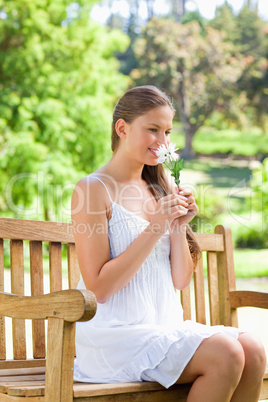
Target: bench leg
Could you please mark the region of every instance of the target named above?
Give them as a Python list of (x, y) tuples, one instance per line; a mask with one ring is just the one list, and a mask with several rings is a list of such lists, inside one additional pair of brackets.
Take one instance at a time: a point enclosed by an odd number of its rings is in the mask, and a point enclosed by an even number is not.
[(70, 323), (58, 318), (48, 318), (48, 325), (47, 356), (46, 368), (45, 389), (45, 402), (73, 402), (73, 372), (75, 343), (75, 323)]

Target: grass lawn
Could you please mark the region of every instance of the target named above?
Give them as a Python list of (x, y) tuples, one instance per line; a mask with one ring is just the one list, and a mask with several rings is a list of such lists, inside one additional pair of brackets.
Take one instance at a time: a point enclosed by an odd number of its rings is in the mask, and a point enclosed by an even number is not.
[[(268, 277), (268, 249), (254, 250), (256, 249), (234, 249), (234, 256), (235, 274), (236, 278)], [(207, 277), (207, 262), (204, 253), (203, 255), (203, 259), (204, 273)], [(267, 289), (263, 289), (263, 291), (267, 291)]]
[[(252, 168), (260, 164), (258, 162), (238, 161), (233, 161), (226, 159), (201, 158), (197, 159), (194, 159), (190, 161), (184, 161), (184, 168), (182, 172), (182, 177), (185, 172), (194, 179), (195, 174), (202, 175), (202, 184), (207, 184), (213, 186), (213, 188), (229, 190), (231, 188), (236, 186), (243, 181), (243, 182), (248, 183), (251, 178), (252, 174)], [(196, 184), (200, 183), (199, 180)]]
[(268, 276), (268, 249), (255, 250), (253, 249), (235, 249), (234, 252), (234, 257), (235, 271), (236, 277), (245, 278), (253, 277)]
[[(216, 153), (225, 154), (232, 153), (232, 155), (242, 155), (246, 156), (259, 155), (268, 155), (268, 135), (262, 132), (261, 128), (254, 127), (247, 131), (243, 131), (232, 128), (221, 130), (217, 130), (216, 128), (204, 126), (200, 128), (194, 136), (193, 145), (196, 152), (203, 154), (211, 154)], [(171, 139), (179, 147), (183, 149), (185, 142), (182, 124), (175, 121)]]

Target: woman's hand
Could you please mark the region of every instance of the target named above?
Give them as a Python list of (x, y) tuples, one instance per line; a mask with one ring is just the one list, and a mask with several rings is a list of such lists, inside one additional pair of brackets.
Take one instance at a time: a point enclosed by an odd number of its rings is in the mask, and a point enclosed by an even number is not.
[(174, 225), (177, 225), (182, 226), (188, 224), (195, 216), (198, 212), (198, 208), (195, 202), (192, 191), (181, 187), (177, 187), (175, 191), (180, 196), (182, 196), (186, 198), (187, 202), (187, 213), (182, 216), (179, 217), (172, 222), (172, 226), (174, 229)]
[(189, 207), (188, 198), (181, 194), (177, 193), (173, 193), (163, 197), (158, 200), (155, 211), (150, 222), (150, 225), (154, 231), (160, 231), (164, 234), (167, 229), (169, 229), (172, 224), (174, 220), (182, 219), (185, 215), (189, 213), (188, 209)]

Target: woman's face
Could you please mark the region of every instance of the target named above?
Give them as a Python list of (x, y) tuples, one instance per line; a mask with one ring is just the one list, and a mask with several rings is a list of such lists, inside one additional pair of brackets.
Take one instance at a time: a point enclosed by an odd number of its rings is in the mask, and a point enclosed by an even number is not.
[(129, 157), (134, 158), (142, 164), (153, 165), (157, 165), (158, 158), (154, 152), (163, 144), (166, 146), (170, 141), (170, 132), (172, 128), (172, 122), (174, 114), (173, 110), (168, 106), (162, 106), (152, 109), (146, 113), (138, 117), (131, 123), (125, 123), (124, 131), (125, 135), (121, 144), (129, 155)]

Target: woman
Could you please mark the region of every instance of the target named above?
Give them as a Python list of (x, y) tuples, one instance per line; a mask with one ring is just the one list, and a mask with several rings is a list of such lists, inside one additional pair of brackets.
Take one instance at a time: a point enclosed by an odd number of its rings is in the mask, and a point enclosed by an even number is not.
[(189, 284), (195, 263), (199, 256), (200, 251), (188, 224), (198, 211), (192, 192), (185, 189), (173, 187), (168, 183), (162, 165), (158, 165), (156, 151), (162, 145), (169, 144), (174, 110), (170, 101), (164, 93), (152, 86), (135, 87), (127, 91), (115, 107), (112, 126), (112, 158), (106, 165), (77, 183), (72, 199), (72, 216), (76, 247), (82, 278), (78, 287), (90, 289), (96, 296), (98, 303), (97, 313), (91, 321), (77, 324), (76, 339), (76, 357), (74, 378), (79, 381), (100, 382), (157, 381), (167, 388), (177, 381), (181, 383), (193, 382), (187, 401), (236, 401), (258, 401), (266, 360), (263, 346), (254, 337), (235, 328), (219, 326), (210, 327), (189, 321), (183, 321), (181, 305), (174, 288), (183, 289)]

